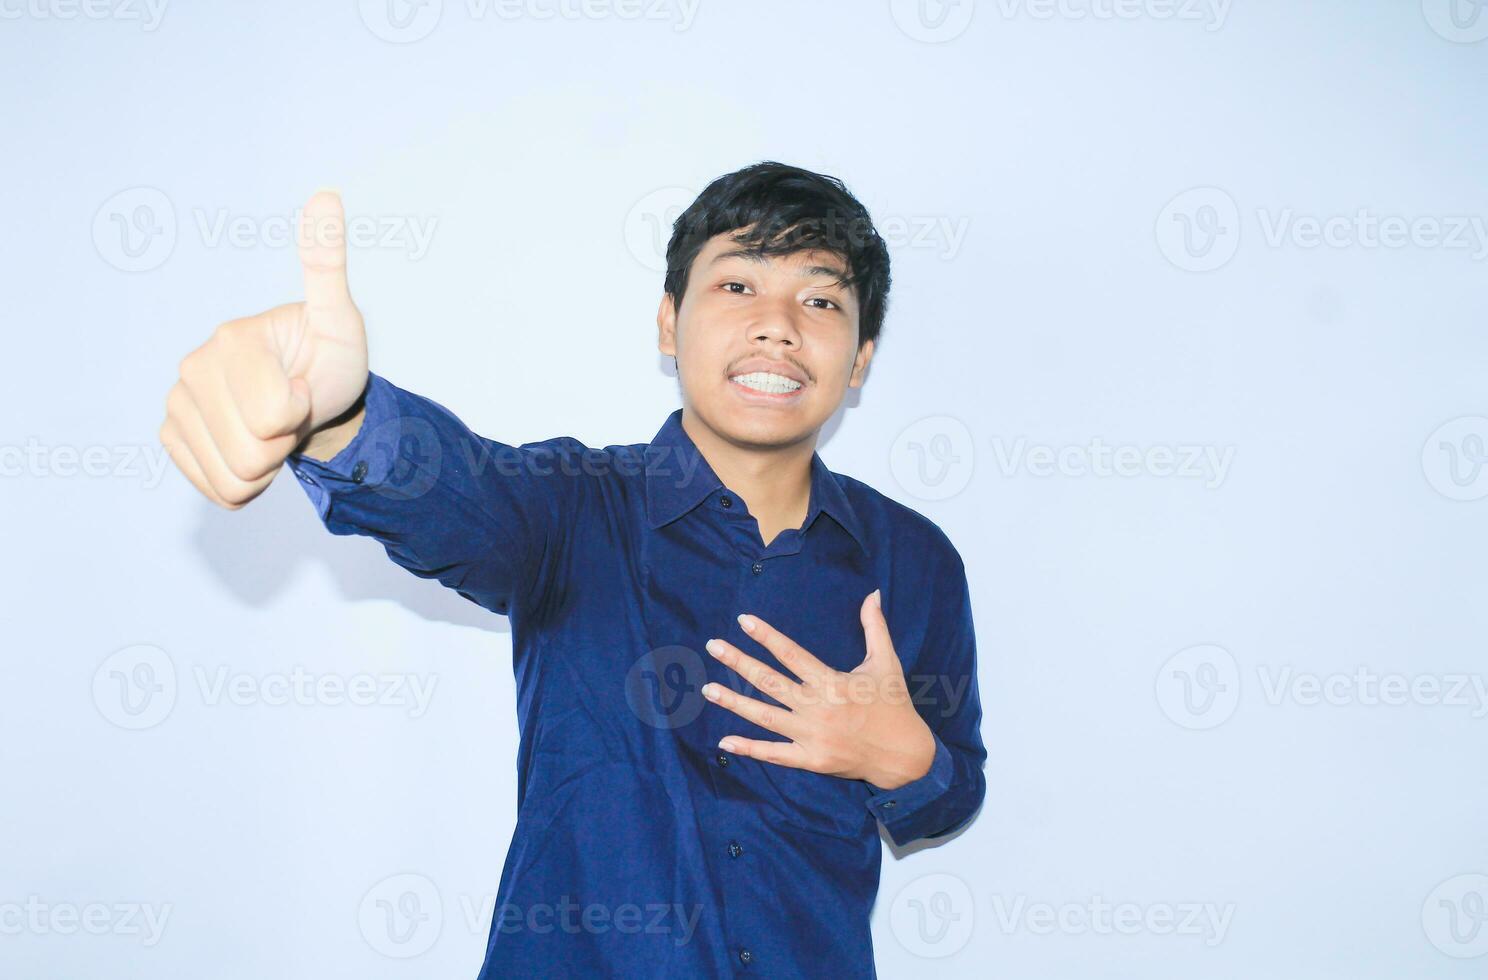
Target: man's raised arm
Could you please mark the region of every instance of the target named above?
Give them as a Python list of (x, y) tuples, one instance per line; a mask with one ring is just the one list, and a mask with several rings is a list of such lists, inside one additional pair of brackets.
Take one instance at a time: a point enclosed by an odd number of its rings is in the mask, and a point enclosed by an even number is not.
[(393, 560), (420, 577), (436, 578), (472, 601), (500, 613), (541, 601), (558, 587), (578, 491), (575, 468), (556, 459), (585, 452), (579, 441), (565, 437), (516, 447), (478, 437), (445, 408), (369, 372), (365, 324), (348, 291), (344, 209), (337, 194), (320, 191), (306, 205), (300, 225), (299, 249), (306, 299), (224, 324), (180, 363), (180, 378), (170, 391), (159, 438), (182, 473), (213, 503), (236, 511), (261, 494), (287, 461), (329, 529), (338, 534), (364, 534), (380, 540)]

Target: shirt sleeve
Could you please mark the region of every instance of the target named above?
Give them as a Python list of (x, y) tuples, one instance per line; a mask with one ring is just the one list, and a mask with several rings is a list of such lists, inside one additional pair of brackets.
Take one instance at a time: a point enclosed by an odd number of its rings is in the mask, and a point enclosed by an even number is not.
[(956, 556), (936, 593), (945, 604), (933, 612), (923, 651), (906, 679), (917, 710), (933, 731), (936, 755), (927, 774), (892, 790), (875, 790), (865, 803), (883, 824), (896, 845), (903, 846), (915, 840), (947, 836), (968, 823), (986, 796), (983, 766), (987, 755), (980, 732), (981, 712), (976, 663), (976, 648), (969, 590), (962, 561)]
[(419, 577), (434, 578), (473, 602), (502, 615), (532, 607), (562, 590), (564, 564), (579, 497), (580, 455), (590, 451), (570, 436), (513, 446), (480, 437), (440, 404), (405, 390), (369, 372), (363, 424), (351, 442), (330, 460), (320, 461), (295, 453), (286, 459), (326, 527), (336, 535), (366, 535), (380, 541), (392, 560)]

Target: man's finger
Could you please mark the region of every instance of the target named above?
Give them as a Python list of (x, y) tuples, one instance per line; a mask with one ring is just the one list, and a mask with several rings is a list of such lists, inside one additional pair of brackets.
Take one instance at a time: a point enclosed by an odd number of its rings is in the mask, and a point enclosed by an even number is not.
[(214, 503), (227, 509), (237, 509), (240, 505), (230, 504), (217, 493), (206, 478), (199, 463), (195, 459), (173, 421), (167, 418), (159, 430), (158, 437), (165, 450), (182, 474), (205, 496)]
[(754, 658), (747, 655), (726, 641), (714, 638), (705, 645), (711, 654), (722, 663), (742, 676), (756, 688), (787, 707), (794, 708), (799, 706), (800, 685)]
[(813, 771), (807, 764), (806, 751), (796, 742), (781, 742), (751, 739), (740, 736), (730, 735), (721, 740), (718, 747), (733, 754), (787, 767)]
[(340, 196), (332, 191), (317, 191), (304, 206), (300, 223), (298, 240), (307, 305), (313, 310), (330, 310), (352, 305), (347, 278), (346, 221)]
[(863, 601), (860, 611), (860, 616), (865, 635), (866, 649), (864, 664), (876, 664), (886, 667), (898, 667), (898, 661), (886, 620), (881, 607), (881, 590), (876, 590)]
[(806, 684), (821, 684), (829, 680), (837, 672), (808, 651), (758, 617), (743, 614), (738, 617), (741, 626), (749, 635), (772, 653), (778, 661)]
[(802, 733), (794, 715), (789, 710), (764, 703), (737, 693), (715, 682), (710, 682), (701, 688), (704, 696), (714, 703), (765, 729), (793, 739)]

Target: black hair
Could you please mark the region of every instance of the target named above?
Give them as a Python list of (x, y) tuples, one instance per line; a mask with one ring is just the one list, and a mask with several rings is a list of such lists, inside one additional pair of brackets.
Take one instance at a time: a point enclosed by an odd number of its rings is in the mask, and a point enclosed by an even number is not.
[(847, 273), (837, 284), (854, 289), (859, 305), (859, 346), (880, 336), (891, 282), (889, 253), (867, 211), (839, 179), (774, 161), (762, 161), (713, 180), (675, 221), (666, 254), (667, 268), (664, 286), (679, 311), (687, 287), (691, 264), (713, 236), (731, 231), (733, 241), (759, 256), (778, 255), (818, 249), (835, 253), (847, 263)]

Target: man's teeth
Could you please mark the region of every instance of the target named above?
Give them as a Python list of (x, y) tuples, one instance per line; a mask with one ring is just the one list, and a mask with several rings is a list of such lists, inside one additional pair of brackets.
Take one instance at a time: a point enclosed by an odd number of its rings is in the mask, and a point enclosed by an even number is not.
[(787, 393), (802, 387), (801, 383), (789, 378), (769, 372), (754, 372), (735, 376), (729, 380), (755, 390), (768, 393)]

